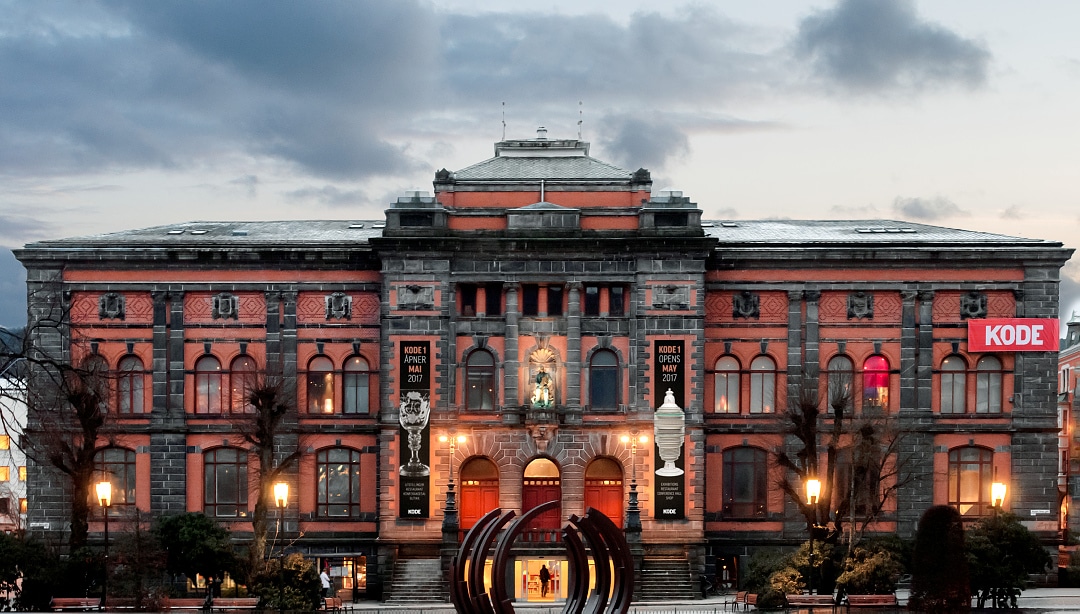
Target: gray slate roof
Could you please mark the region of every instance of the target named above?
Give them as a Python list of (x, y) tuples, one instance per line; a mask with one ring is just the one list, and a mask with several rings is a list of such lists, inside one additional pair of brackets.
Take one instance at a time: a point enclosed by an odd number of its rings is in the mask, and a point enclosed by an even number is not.
[[(326, 245), (355, 246), (382, 235), (384, 220), (298, 220), (294, 221), (195, 221), (85, 236), (42, 241), (29, 244), (28, 249), (73, 248), (82, 247), (99, 249), (131, 247), (162, 248), (200, 246), (246, 246), (272, 244), (297, 247)], [(702, 221), (706, 235), (718, 239), (720, 244), (777, 246), (807, 244), (894, 245), (945, 244), (974, 246), (979, 245), (1025, 245), (1060, 246), (1057, 242), (891, 220), (733, 220), (729, 221)], [(561, 207), (547, 203), (537, 203), (524, 208), (548, 209)]]
[(586, 180), (614, 180), (629, 181), (632, 172), (587, 156), (553, 157), (506, 157), (498, 156), (470, 166), (453, 173), (453, 177), (458, 181), (471, 181), (498, 180), (502, 181), (521, 180), (533, 181)]

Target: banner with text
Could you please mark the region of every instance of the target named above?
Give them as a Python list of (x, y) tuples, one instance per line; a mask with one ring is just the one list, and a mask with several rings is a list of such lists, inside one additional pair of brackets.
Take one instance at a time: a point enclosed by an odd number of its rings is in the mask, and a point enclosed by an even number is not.
[(986, 352), (1059, 351), (1059, 319), (1023, 318), (996, 318), (994, 319), (976, 319), (968, 320), (968, 352)]
[(431, 389), (431, 343), (426, 341), (401, 341), (400, 345), (398, 377), (400, 382), (399, 429), (400, 454), (399, 459), (399, 515), (403, 518), (427, 518), (429, 514), (430, 488), (430, 433), (429, 424)]
[[(658, 409), (654, 417), (654, 489), (653, 493), (654, 507), (654, 518), (661, 520), (675, 520), (685, 518), (685, 483), (684, 460), (685, 420), (683, 411), (685, 407), (685, 345), (683, 340), (656, 340), (654, 344), (653, 397)], [(664, 404), (670, 390), (670, 400), (680, 409), (666, 408)]]

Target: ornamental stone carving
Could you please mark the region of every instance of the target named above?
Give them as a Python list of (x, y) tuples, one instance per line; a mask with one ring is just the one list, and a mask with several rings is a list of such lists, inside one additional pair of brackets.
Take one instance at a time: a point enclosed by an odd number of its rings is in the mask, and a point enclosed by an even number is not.
[(126, 303), (125, 296), (119, 293), (111, 292), (103, 294), (99, 297), (99, 318), (104, 320), (109, 319), (115, 319), (124, 320), (126, 313)]
[(733, 299), (733, 318), (756, 319), (760, 319), (760, 298), (758, 294), (747, 291), (743, 291), (734, 294)]
[(684, 285), (680, 286), (677, 285), (653, 286), (653, 309), (685, 309), (689, 308), (689, 287)]
[(432, 309), (434, 306), (434, 288), (431, 286), (408, 285), (398, 287), (398, 298), (397, 305), (399, 309), (417, 310), (426, 309)]
[(874, 299), (873, 294), (862, 292), (853, 292), (848, 295), (847, 306), (847, 319), (873, 319), (874, 313)]
[(960, 295), (960, 319), (969, 319), (986, 318), (988, 311), (988, 300), (986, 294), (975, 291), (971, 291)]
[(342, 292), (338, 292), (325, 296), (325, 311), (327, 320), (350, 320), (352, 315), (352, 297)]
[(238, 314), (239, 308), (237, 296), (227, 292), (223, 292), (212, 297), (212, 304), (211, 315), (212, 319), (227, 319), (238, 320)]

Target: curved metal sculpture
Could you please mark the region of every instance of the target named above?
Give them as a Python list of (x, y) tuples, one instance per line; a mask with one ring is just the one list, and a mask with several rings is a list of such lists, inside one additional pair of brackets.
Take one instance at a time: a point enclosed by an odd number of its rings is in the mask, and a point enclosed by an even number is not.
[[(633, 558), (623, 532), (605, 515), (594, 508), (589, 508), (583, 517), (572, 516), (561, 532), (567, 551), (568, 571), (568, 595), (562, 614), (626, 614), (631, 602), (634, 584)], [(514, 542), (530, 521), (540, 514), (558, 506), (558, 501), (549, 501), (533, 508), (514, 520), (515, 512), (496, 509), (485, 514), (468, 532), (450, 564), (450, 598), (457, 611), (463, 614), (515, 614), (514, 604), (507, 593), (507, 570)], [(484, 570), (493, 546), (491, 589), (484, 589)], [(589, 574), (589, 558), (591, 554), (596, 576), (594, 588), (590, 589)]]

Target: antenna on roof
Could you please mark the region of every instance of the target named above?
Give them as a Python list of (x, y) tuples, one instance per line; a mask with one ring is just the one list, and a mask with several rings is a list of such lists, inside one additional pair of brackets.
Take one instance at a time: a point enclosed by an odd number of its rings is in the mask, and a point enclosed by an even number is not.
[(579, 119), (577, 123), (578, 125), (578, 140), (580, 141), (582, 138), (582, 128), (583, 118), (582, 101), (579, 101)]
[(505, 141), (506, 139), (506, 132), (505, 109), (505, 100), (502, 103), (502, 140)]

